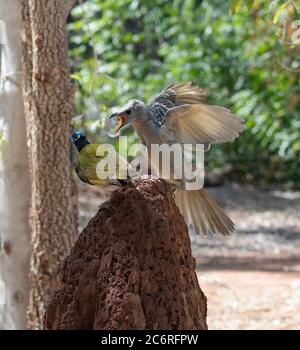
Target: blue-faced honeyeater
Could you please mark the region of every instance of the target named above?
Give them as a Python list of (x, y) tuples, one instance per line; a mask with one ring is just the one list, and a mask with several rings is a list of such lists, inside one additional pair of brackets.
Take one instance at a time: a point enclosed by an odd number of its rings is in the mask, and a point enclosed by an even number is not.
[[(114, 150), (111, 145), (102, 145), (91, 143), (87, 140), (86, 136), (80, 131), (75, 131), (70, 138), (71, 143), (71, 162), (74, 169), (80, 180), (91, 185), (102, 186), (107, 186), (111, 185), (116, 186), (121, 186), (128, 182), (128, 171), (130, 167), (128, 162), (116, 152), (114, 154)], [(99, 164), (102, 160), (106, 160), (108, 162), (114, 162), (115, 166), (112, 172), (104, 168), (99, 168)], [(110, 152), (114, 155), (109, 157), (109, 153)], [(99, 148), (101, 148), (101, 152), (99, 152)]]

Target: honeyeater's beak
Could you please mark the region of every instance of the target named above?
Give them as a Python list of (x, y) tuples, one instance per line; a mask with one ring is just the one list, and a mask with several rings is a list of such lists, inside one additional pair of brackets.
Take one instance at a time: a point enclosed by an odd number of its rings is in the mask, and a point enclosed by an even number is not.
[(115, 133), (117, 133), (125, 123), (126, 121), (126, 117), (120, 113), (121, 114), (115, 113), (111, 115), (110, 115), (109, 119), (113, 118), (114, 117), (118, 117), (119, 121), (119, 123), (117, 125), (115, 129)]

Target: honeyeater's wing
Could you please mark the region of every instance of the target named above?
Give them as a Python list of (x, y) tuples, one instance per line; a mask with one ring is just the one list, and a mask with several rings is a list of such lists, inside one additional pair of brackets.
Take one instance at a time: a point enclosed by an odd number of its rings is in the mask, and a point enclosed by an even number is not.
[[(117, 180), (126, 179), (128, 174), (127, 171), (130, 167), (129, 163), (121, 156), (110, 148), (103, 145), (93, 144), (87, 144), (81, 151), (79, 157), (79, 162), (80, 166), (76, 170), (79, 177), (85, 182), (89, 183), (93, 185), (119, 185)], [(103, 166), (98, 166), (101, 161), (104, 161)], [(102, 147), (100, 153), (99, 151), (99, 147)]]
[(79, 166), (75, 169), (80, 179), (85, 182), (94, 185), (107, 185), (109, 181), (101, 179), (97, 176), (97, 164), (100, 162), (101, 158), (96, 154), (98, 146), (97, 144), (88, 144), (80, 151), (79, 160)]

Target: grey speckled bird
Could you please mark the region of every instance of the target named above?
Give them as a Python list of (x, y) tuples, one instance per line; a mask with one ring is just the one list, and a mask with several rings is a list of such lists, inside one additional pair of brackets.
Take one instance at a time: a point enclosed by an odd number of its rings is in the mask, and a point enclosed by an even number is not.
[[(219, 106), (209, 105), (206, 98), (207, 94), (204, 90), (189, 83), (174, 83), (166, 88), (147, 105), (143, 102), (138, 100), (130, 101), (116, 113), (112, 114), (110, 118), (117, 117), (119, 121), (116, 132), (126, 125), (131, 123), (135, 130), (141, 142), (150, 150), (151, 144), (175, 143), (188, 144), (204, 144), (207, 150), (211, 144), (233, 141), (244, 129), (240, 119), (233, 115), (229, 110)], [(175, 200), (187, 224), (191, 226), (196, 234), (220, 233), (224, 235), (230, 234), (234, 229), (234, 225), (230, 219), (209, 194), (204, 190), (185, 190), (184, 180), (176, 182)]]

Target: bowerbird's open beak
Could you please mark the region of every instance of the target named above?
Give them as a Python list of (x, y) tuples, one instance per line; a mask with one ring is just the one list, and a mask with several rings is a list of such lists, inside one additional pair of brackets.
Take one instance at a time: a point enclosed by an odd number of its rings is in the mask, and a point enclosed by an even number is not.
[(119, 123), (117, 125), (115, 129), (115, 133), (117, 133), (122, 127), (125, 123), (126, 121), (126, 117), (121, 113), (114, 113), (110, 115), (108, 119), (110, 119), (116, 117), (119, 119)]

